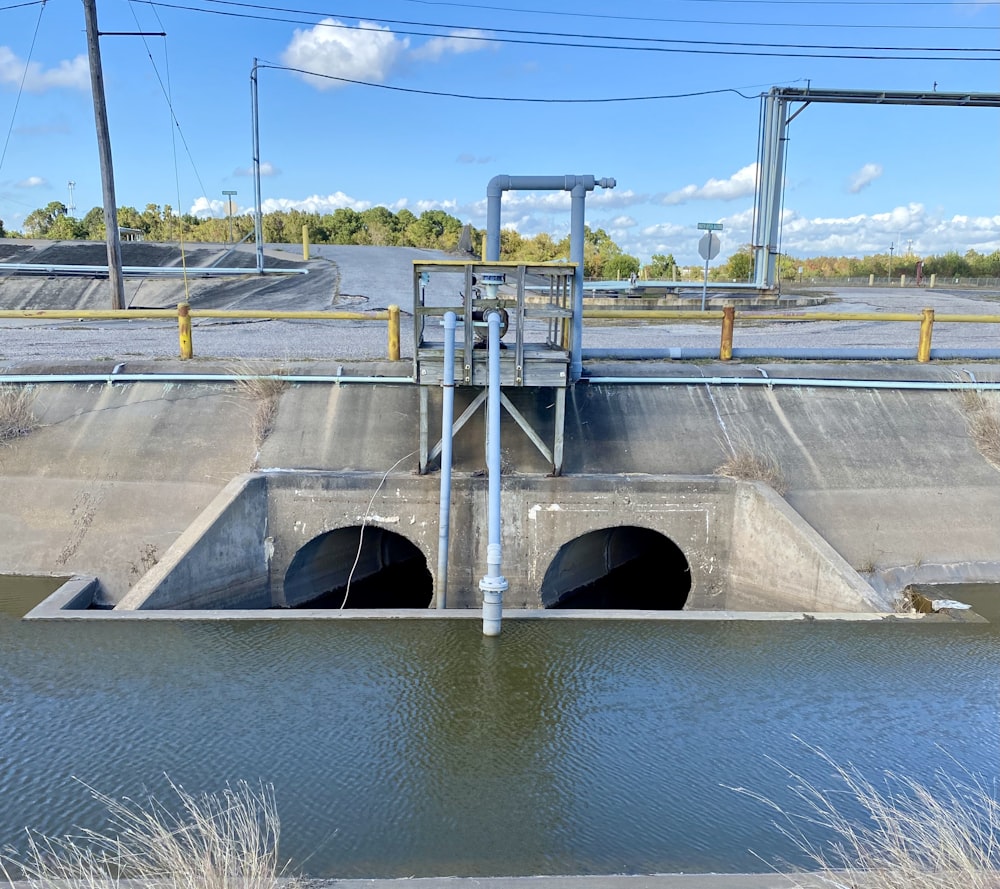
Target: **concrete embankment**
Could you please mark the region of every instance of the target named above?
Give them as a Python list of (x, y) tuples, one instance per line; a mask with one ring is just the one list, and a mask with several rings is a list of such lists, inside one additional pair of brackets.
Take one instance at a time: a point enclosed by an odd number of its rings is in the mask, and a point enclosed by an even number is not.
[[(793, 386), (729, 385), (708, 379), (703, 383), (581, 383), (571, 390), (567, 403), (565, 479), (545, 479), (547, 488), (579, 488), (588, 476), (710, 478), (732, 451), (742, 449), (771, 457), (781, 467), (786, 501), (825, 542), (878, 589), (896, 591), (909, 582), (996, 581), (1000, 578), (1000, 474), (979, 452), (969, 434), (959, 394), (908, 388), (821, 388), (804, 379), (955, 380), (957, 368), (904, 365), (775, 365), (767, 366), (768, 376), (800, 380)], [(272, 430), (258, 451), (253, 429), (257, 404), (247, 392), (227, 383), (120, 382), (35, 386), (38, 429), (0, 448), (0, 477), (6, 494), (1, 507), (0, 573), (99, 575), (105, 600), (117, 603), (236, 476), (254, 468), (391, 475), (409, 485), (417, 461), (418, 391), (407, 385), (296, 383), (281, 393)], [(502, 434), (505, 471), (511, 483), (545, 477), (551, 468), (506, 415)], [(640, 371), (653, 377), (762, 377), (759, 367), (642, 364)], [(473, 479), (484, 465), (481, 414), (455, 440), (456, 475)], [(510, 392), (518, 408), (542, 430), (551, 427), (553, 406), (547, 390)], [(383, 363), (341, 368), (365, 377), (406, 374), (409, 365)], [(129, 364), (129, 370), (206, 370), (193, 364)], [(637, 367), (588, 367), (595, 376), (635, 375)], [(766, 533), (745, 541), (763, 559), (770, 558)], [(977, 381), (997, 377), (995, 367), (968, 367)], [(310, 373), (336, 370), (311, 362)], [(97, 367), (110, 374), (112, 361)]]

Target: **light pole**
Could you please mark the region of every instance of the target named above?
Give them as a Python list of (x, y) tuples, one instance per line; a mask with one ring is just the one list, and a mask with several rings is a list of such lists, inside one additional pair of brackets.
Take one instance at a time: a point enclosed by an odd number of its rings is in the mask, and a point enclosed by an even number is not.
[(232, 197), (236, 195), (238, 191), (223, 190), (222, 192), (226, 199), (228, 223), (228, 242), (232, 243), (233, 239), (232, 218)]
[(889, 264), (888, 275), (889, 283), (891, 286), (892, 276), (892, 266), (893, 260), (894, 242), (890, 242), (889, 253), (890, 257)]

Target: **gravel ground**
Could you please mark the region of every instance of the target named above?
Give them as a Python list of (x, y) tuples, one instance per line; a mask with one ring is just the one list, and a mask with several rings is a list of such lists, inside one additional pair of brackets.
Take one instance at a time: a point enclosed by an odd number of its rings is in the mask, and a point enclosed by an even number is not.
[[(323, 321), (222, 321), (207, 319), (194, 322), (193, 345), (196, 359), (230, 361), (241, 359), (275, 362), (326, 360), (347, 362), (384, 359), (387, 354), (387, 332), (385, 322)], [(179, 349), (176, 323), (156, 320), (52, 322), (0, 319), (0, 371), (36, 362), (51, 363), (61, 360), (115, 360), (176, 358)], [(336, 264), (338, 281), (330, 294), (329, 272), (323, 271), (323, 293), (311, 293), (306, 275), (297, 286), (303, 308), (332, 303), (332, 308), (383, 309), (394, 302), (403, 309), (401, 343), (404, 358), (413, 358), (412, 263), (414, 259), (456, 258), (436, 251), (403, 248), (313, 246), (312, 256)], [(918, 324), (863, 322), (766, 322), (753, 319), (750, 311), (739, 312), (733, 347), (741, 349), (917, 348)], [(1000, 321), (1000, 293), (896, 288), (847, 288), (830, 292), (827, 304), (799, 310), (806, 319), (811, 312), (918, 312), (927, 306), (939, 313), (995, 315)], [(585, 323), (583, 348), (717, 348), (721, 334), (718, 322), (593, 322)], [(932, 344), (936, 348), (1000, 348), (1000, 324), (935, 324)], [(254, 300), (232, 293), (232, 303), (242, 308), (274, 308), (275, 294), (258, 293)], [(14, 305), (12, 279), (7, 279), (2, 294), (5, 305)], [(292, 292), (280, 294), (280, 309), (295, 308), (296, 300)], [(226, 290), (237, 291), (236, 282), (229, 282)], [(439, 294), (437, 303), (450, 295)], [(461, 296), (452, 295), (457, 306)]]

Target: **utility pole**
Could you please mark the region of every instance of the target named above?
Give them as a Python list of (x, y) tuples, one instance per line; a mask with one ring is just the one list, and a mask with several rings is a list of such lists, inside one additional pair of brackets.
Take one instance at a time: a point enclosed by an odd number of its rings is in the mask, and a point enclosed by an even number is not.
[(97, 138), (102, 179), (104, 220), (106, 229), (109, 283), (111, 290), (111, 308), (117, 310), (123, 309), (125, 304), (120, 239), (114, 184), (112, 160), (103, 81), (95, 0), (83, 0)]

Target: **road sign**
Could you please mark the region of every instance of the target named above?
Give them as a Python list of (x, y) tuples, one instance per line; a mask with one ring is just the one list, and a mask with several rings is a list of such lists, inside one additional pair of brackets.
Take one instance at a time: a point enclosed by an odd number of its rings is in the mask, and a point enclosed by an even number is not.
[(701, 257), (707, 262), (717, 256), (720, 252), (721, 244), (719, 237), (712, 232), (708, 232), (700, 238), (698, 250)]
[(697, 228), (700, 230), (713, 231), (719, 231), (723, 230), (723, 224), (719, 223), (703, 222), (697, 224)]

